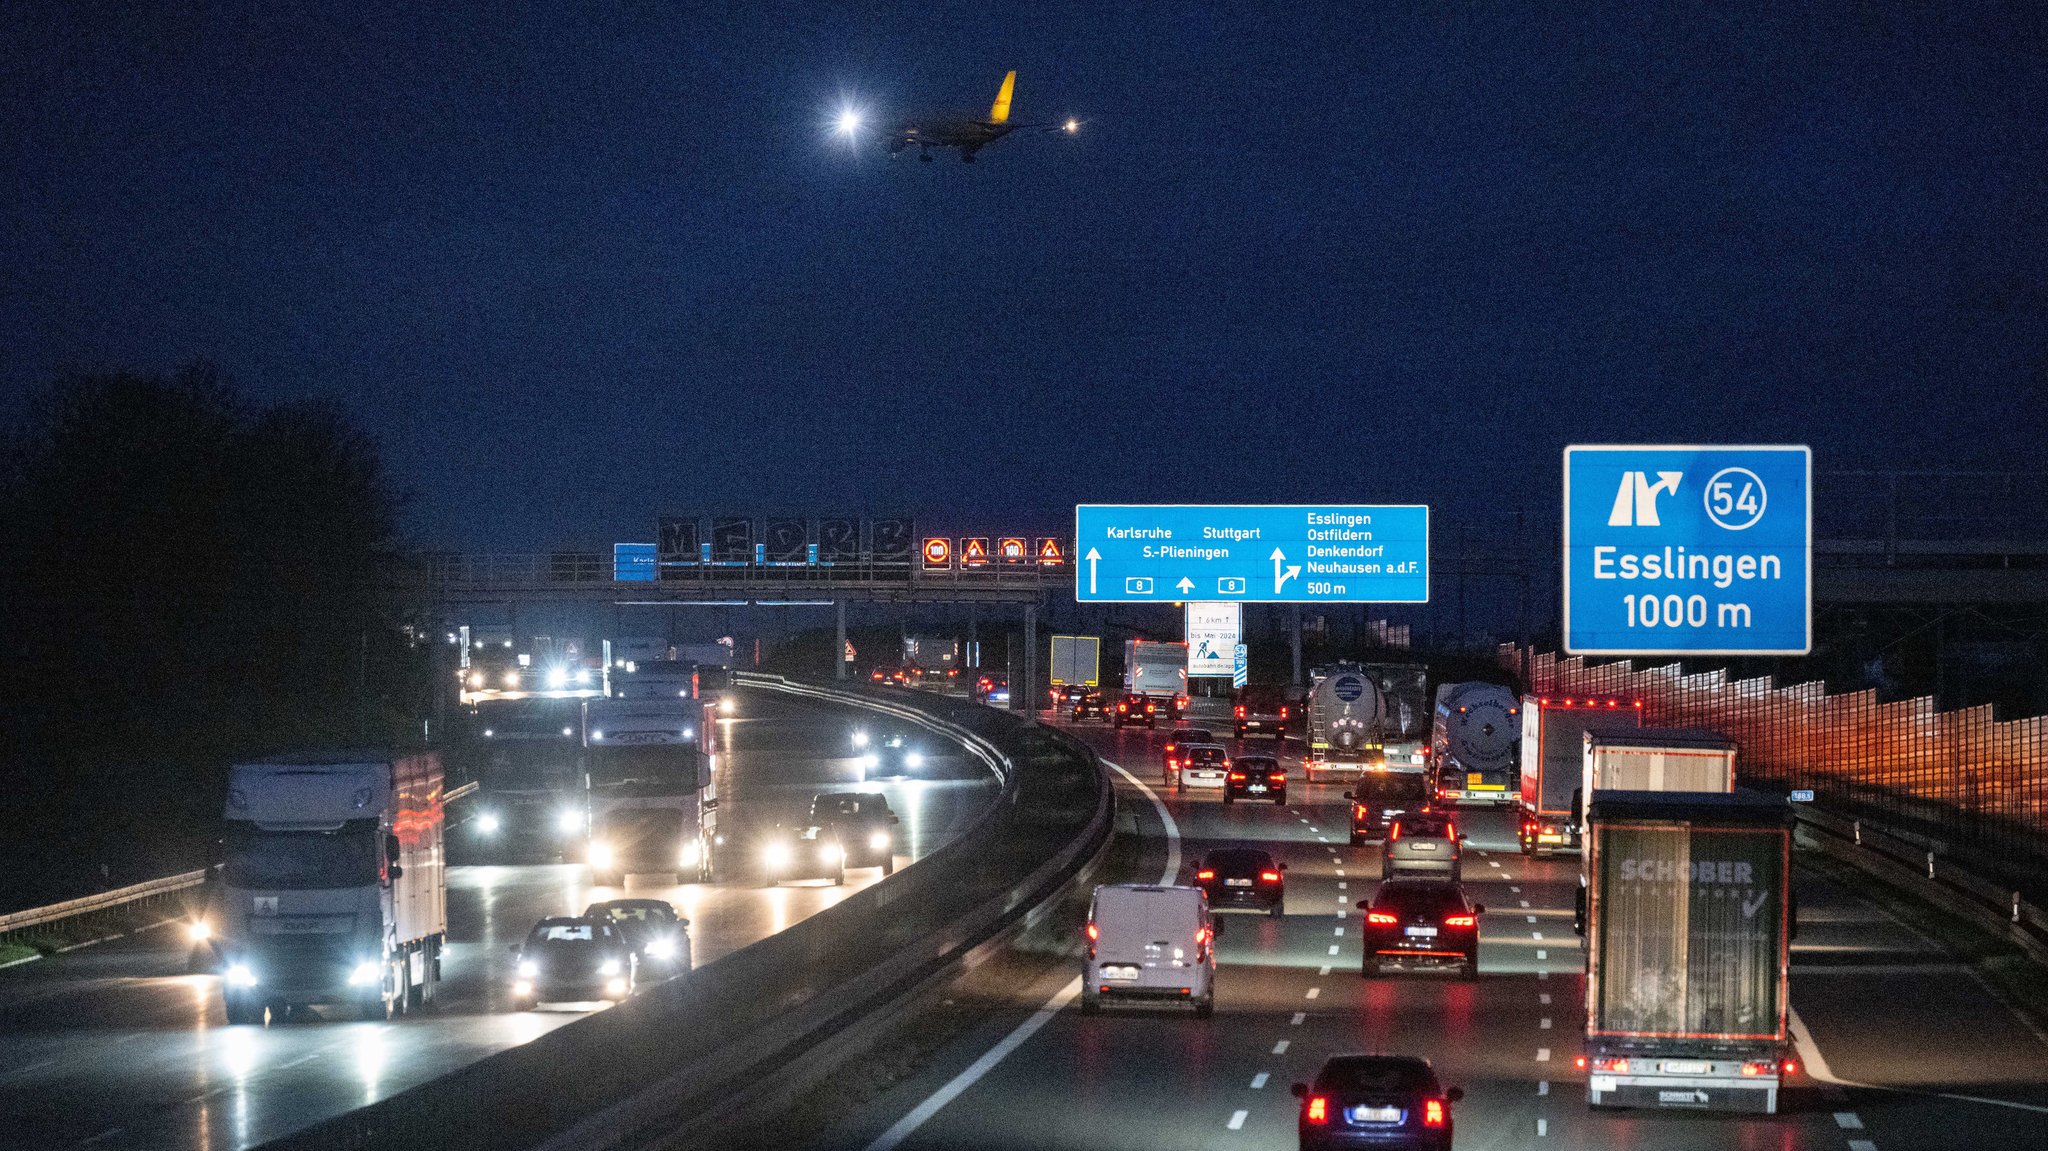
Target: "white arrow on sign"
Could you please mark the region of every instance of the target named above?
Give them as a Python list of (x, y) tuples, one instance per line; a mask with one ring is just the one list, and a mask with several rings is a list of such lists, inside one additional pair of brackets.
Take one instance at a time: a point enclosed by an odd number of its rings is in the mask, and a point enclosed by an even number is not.
[(1193, 590), (1194, 585), (1191, 579), (1184, 576), (1182, 580), (1176, 585), (1183, 594), (1185, 596)]
[(1301, 569), (1299, 565), (1290, 565), (1283, 567), (1286, 558), (1284, 552), (1276, 546), (1271, 556), (1274, 564), (1274, 593), (1278, 594), (1288, 579), (1296, 578), (1300, 575)]
[(1089, 564), (1089, 591), (1091, 595), (1097, 593), (1097, 570), (1101, 556), (1097, 548), (1091, 547), (1085, 557)]

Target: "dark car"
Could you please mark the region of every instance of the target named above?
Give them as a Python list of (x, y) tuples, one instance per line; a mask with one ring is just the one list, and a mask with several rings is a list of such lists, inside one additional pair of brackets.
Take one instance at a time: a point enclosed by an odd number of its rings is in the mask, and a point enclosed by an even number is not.
[(1383, 882), (1370, 900), (1359, 902), (1358, 907), (1365, 911), (1363, 975), (1381, 974), (1389, 965), (1405, 968), (1455, 968), (1465, 980), (1476, 978), (1478, 972), (1479, 918), (1485, 907), (1472, 902), (1460, 884), (1446, 880), (1399, 879)]
[(621, 1001), (633, 992), (636, 974), (635, 953), (623, 934), (608, 918), (552, 917), (540, 920), (523, 943), (513, 946), (515, 961), (510, 996), (515, 1009), (526, 1009), (547, 1002)]
[(857, 867), (880, 866), (884, 875), (893, 874), (897, 817), (890, 807), (886, 797), (878, 793), (833, 792), (817, 794), (812, 800), (809, 822), (829, 829), (844, 847), (846, 854), (845, 866)]
[(1283, 914), (1285, 864), (1277, 862), (1267, 851), (1249, 848), (1224, 848), (1209, 852), (1198, 864), (1195, 874), (1196, 884), (1206, 891), (1212, 912), (1231, 910), (1253, 910), (1277, 917)]
[(1356, 846), (1384, 834), (1391, 819), (1408, 811), (1422, 811), (1428, 808), (1428, 784), (1422, 772), (1368, 770), (1361, 773), (1353, 790), (1343, 794), (1351, 803), (1350, 845)]
[(656, 899), (626, 898), (593, 903), (584, 910), (584, 919), (609, 919), (623, 936), (635, 955), (640, 975), (664, 977), (691, 970), (692, 951), (688, 920), (680, 916), (672, 904)]
[(816, 825), (799, 827), (776, 824), (759, 838), (757, 860), (770, 886), (794, 879), (830, 879), (835, 885), (844, 883), (846, 854), (838, 837), (830, 828)]
[(1107, 693), (1099, 691), (1085, 691), (1072, 699), (1070, 715), (1072, 720), (1095, 719), (1110, 720), (1114, 718), (1114, 703)]
[(865, 729), (856, 729), (850, 737), (860, 780), (915, 777), (925, 769), (927, 761), (921, 742), (901, 731), (871, 733)]
[(1454, 822), (1448, 815), (1410, 812), (1395, 817), (1382, 844), (1382, 880), (1411, 875), (1460, 880), (1462, 873), (1462, 838)]
[(1446, 1151), (1452, 1147), (1452, 1105), (1464, 1097), (1460, 1087), (1443, 1088), (1427, 1058), (1391, 1055), (1340, 1055), (1328, 1059), (1311, 1083), (1294, 1083), (1291, 1090), (1302, 1102), (1298, 1120), (1299, 1147), (1304, 1151), (1359, 1148)]
[(1112, 718), (1117, 728), (1138, 724), (1150, 728), (1154, 728), (1163, 711), (1162, 701), (1149, 696), (1135, 695), (1124, 695), (1117, 698)]
[(1285, 804), (1287, 788), (1287, 772), (1273, 756), (1240, 756), (1232, 758), (1225, 783), (1223, 799), (1227, 805), (1239, 798), (1269, 800), (1277, 804)]
[(1204, 728), (1182, 727), (1173, 729), (1165, 744), (1163, 754), (1163, 772), (1162, 781), (1164, 785), (1171, 786), (1177, 782), (1177, 772), (1184, 764), (1187, 757), (1187, 745), (1199, 743), (1214, 743), (1213, 732)]
[(1054, 711), (1070, 710), (1090, 689), (1081, 685), (1061, 685), (1050, 688), (1049, 694)]
[(970, 694), (975, 701), (987, 704), (1007, 704), (1010, 700), (1010, 689), (1007, 677), (983, 675), (976, 678), (970, 688)]
[(1285, 700), (1285, 690), (1279, 687), (1249, 687), (1237, 689), (1233, 703), (1233, 714), (1236, 736), (1241, 740), (1254, 732), (1271, 735), (1284, 742), (1291, 711)]

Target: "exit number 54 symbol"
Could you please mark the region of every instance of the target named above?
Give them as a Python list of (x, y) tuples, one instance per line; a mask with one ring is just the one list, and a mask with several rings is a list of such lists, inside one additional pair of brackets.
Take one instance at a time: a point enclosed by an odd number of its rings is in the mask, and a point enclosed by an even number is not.
[(1746, 468), (1730, 467), (1717, 472), (1707, 483), (1703, 497), (1707, 514), (1718, 526), (1738, 532), (1754, 525), (1762, 518), (1767, 504), (1767, 494), (1765, 486), (1758, 476)]

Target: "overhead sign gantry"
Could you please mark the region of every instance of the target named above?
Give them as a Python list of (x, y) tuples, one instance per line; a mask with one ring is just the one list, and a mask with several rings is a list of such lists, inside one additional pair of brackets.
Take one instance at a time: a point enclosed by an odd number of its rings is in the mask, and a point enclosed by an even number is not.
[(1420, 603), (1428, 601), (1429, 508), (1424, 505), (1081, 505), (1076, 508), (1074, 563), (1077, 601), (1110, 603), (1208, 601), (1296, 603)]

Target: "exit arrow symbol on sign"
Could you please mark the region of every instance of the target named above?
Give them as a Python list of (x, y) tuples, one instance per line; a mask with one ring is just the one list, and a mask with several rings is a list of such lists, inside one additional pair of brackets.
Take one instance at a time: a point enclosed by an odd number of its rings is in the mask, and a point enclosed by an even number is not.
[(1287, 580), (1299, 577), (1301, 569), (1299, 565), (1288, 565), (1283, 567), (1286, 558), (1282, 549), (1275, 547), (1271, 556), (1274, 566), (1274, 590), (1277, 596)]

